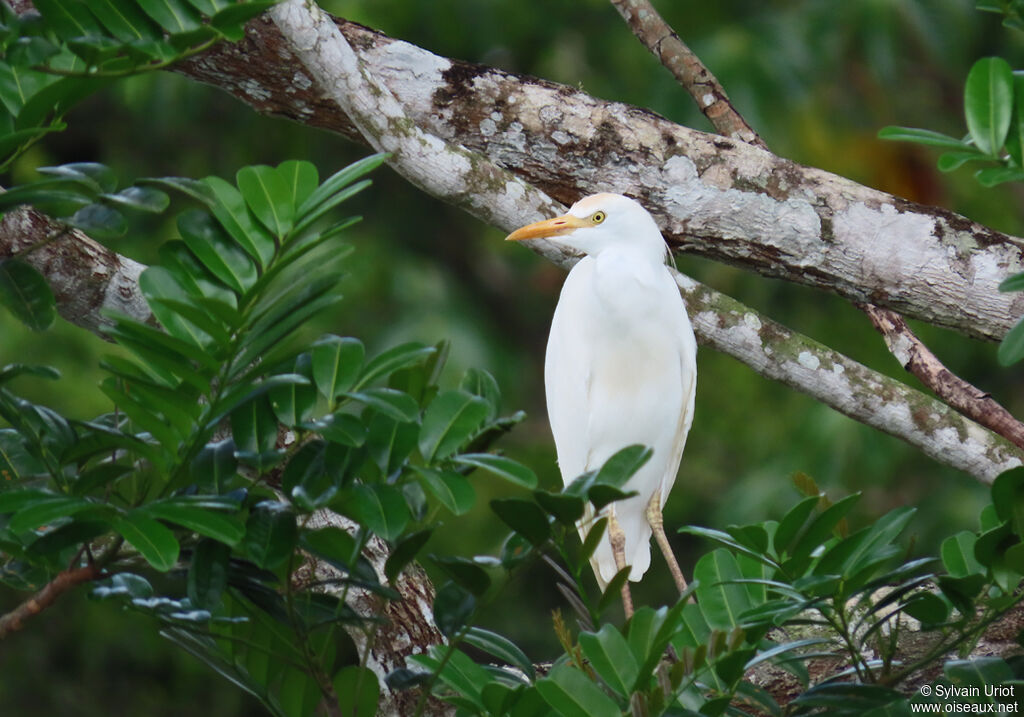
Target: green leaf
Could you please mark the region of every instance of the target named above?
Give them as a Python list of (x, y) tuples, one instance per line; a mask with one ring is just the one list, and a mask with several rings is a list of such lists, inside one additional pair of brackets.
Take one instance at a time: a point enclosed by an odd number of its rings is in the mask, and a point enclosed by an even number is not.
[(470, 627), (462, 639), (467, 643), (486, 653), (498, 658), (521, 670), (531, 681), (535, 678), (535, 669), (532, 662), (520, 648), (507, 638), (491, 631), (478, 627)]
[(944, 540), (941, 546), (941, 556), (944, 567), (950, 576), (959, 578), (966, 577), (970, 575), (983, 574), (986, 570), (976, 559), (974, 553), (976, 538), (975, 534), (967, 531), (962, 531)]
[(449, 637), (453, 636), (469, 622), (476, 609), (476, 600), (472, 593), (467, 591), (453, 582), (447, 582), (439, 589), (435, 597), (433, 608), (434, 621), (443, 634)]
[(380, 387), (370, 387), (357, 392), (345, 392), (341, 395), (372, 408), (379, 412), (400, 422), (414, 422), (419, 416), (419, 407), (415, 400), (407, 393), (390, 388)]
[(368, 668), (356, 665), (351, 665), (341, 669), (335, 676), (332, 682), (335, 693), (338, 697), (338, 706), (343, 717), (372, 717), (376, 714), (380, 695), (380, 687), (376, 675)]
[[(272, 408), (278, 420), (287, 427), (293, 427), (309, 419), (316, 407), (317, 393), (311, 381), (305, 384), (290, 383), (270, 389), (267, 394)], [(290, 373), (308, 378), (311, 374), (310, 357), (307, 352), (299, 355), (292, 366), (287, 369)]]
[(90, 7), (100, 22), (104, 24), (112, 35), (123, 42), (129, 43), (135, 41), (148, 41), (160, 39), (161, 34), (145, 14), (141, 12), (136, 3), (117, 0), (90, 0)]
[(293, 220), (295, 207), (292, 203), (293, 191), (285, 175), (266, 165), (243, 167), (236, 175), (236, 182), (241, 193), (247, 204), (259, 222), (276, 237), (283, 239), (291, 229)]
[(377, 153), (344, 167), (326, 180), (306, 199), (298, 209), (298, 215), (304, 217), (309, 214), (328, 201), (342, 189), (356, 179), (376, 168), (391, 155), (384, 153)]
[(968, 128), (975, 145), (985, 154), (996, 157), (1003, 147), (1009, 128), (1013, 106), (1013, 74), (1009, 64), (1000, 57), (981, 58), (972, 66), (965, 84), (964, 108)]
[(476, 494), (474, 489), (466, 478), (456, 473), (449, 471), (439, 471), (427, 468), (413, 467), (416, 473), (429, 492), (454, 515), (462, 515), (471, 510), (475, 502)]
[(221, 225), (252, 259), (258, 262), (262, 267), (266, 267), (272, 261), (277, 246), (274, 237), (263, 227), (254, 220), (241, 194), (233, 185), (218, 177), (211, 176), (202, 180), (204, 186), (216, 199), (211, 204), (211, 211)]
[(998, 685), (1014, 679), (1014, 672), (1004, 659), (997, 657), (980, 657), (968, 660), (950, 660), (945, 663), (943, 670), (947, 677), (961, 685), (983, 688), (987, 686)]
[(359, 557), (358, 547), (352, 535), (337, 526), (329, 526), (318, 530), (304, 530), (301, 536), (301, 543), (303, 547), (318, 556), (326, 560), (342, 572), (352, 572), (352, 567)]
[[(163, 328), (174, 337), (199, 347), (208, 347), (212, 338), (222, 339), (226, 345), (229, 335), (225, 329), (212, 322), (207, 313), (198, 309), (192, 309), (192, 315), (196, 318), (196, 322), (190, 321), (178, 310), (163, 303), (160, 299), (170, 299), (180, 302), (177, 306), (188, 306), (189, 295), (181, 286), (171, 272), (161, 266), (151, 266), (144, 270), (139, 278), (139, 286), (151, 309)], [(210, 330), (200, 328), (200, 324)]]
[(902, 607), (902, 612), (926, 625), (936, 625), (944, 623), (949, 618), (949, 604), (935, 594), (923, 592), (911, 597)]
[(533, 502), (515, 498), (491, 500), (490, 506), (502, 521), (516, 532), (526, 538), (535, 546), (539, 546), (546, 542), (551, 534), (548, 520), (543, 510)]
[(184, 242), (192, 252), (214, 276), (239, 294), (244, 293), (255, 281), (257, 277), (256, 269), (252, 261), (241, 247), (232, 240), (207, 212), (195, 209), (184, 212), (180, 215), (177, 222), (178, 228)]
[(631, 570), (631, 566), (626, 566), (617, 572), (608, 582), (598, 602), (598, 613), (603, 612), (619, 600), (623, 587), (626, 583), (629, 577)]
[(7, 259), (0, 262), (0, 303), (4, 306), (20, 321), (34, 331), (41, 331), (48, 328), (53, 322), (56, 316), (55, 298), (46, 280), (40, 272), (30, 265), (18, 259)]
[(715, 629), (729, 630), (740, 625), (738, 616), (752, 607), (748, 593), (743, 585), (732, 582), (743, 578), (739, 567), (731, 553), (723, 549), (718, 549), (701, 557), (694, 569), (694, 577), (699, 583), (696, 591), (698, 603), (709, 626)]
[(390, 476), (406, 463), (411, 451), (415, 448), (418, 429), (417, 424), (397, 421), (387, 415), (377, 412), (370, 420), (366, 443), (366, 448), (370, 456), (379, 467), (383, 475)]
[(393, 585), (404, 567), (413, 561), (432, 535), (433, 529), (423, 529), (404, 536), (393, 548), (385, 564), (385, 575), (389, 582)]
[(183, 33), (197, 29), (201, 23), (200, 15), (183, 0), (135, 0), (138, 4), (149, 17), (171, 34)]
[(225, 516), (196, 505), (192, 502), (171, 498), (146, 504), (139, 511), (150, 517), (176, 524), (230, 546), (236, 546), (245, 534), (245, 529), (241, 523), (232, 517)]
[(187, 593), (190, 601), (195, 607), (212, 611), (219, 606), (222, 593), (227, 586), (230, 551), (229, 547), (217, 541), (207, 539), (199, 542), (193, 551), (187, 578)]
[(530, 489), (537, 488), (537, 475), (529, 468), (522, 464), (506, 457), (487, 453), (472, 453), (454, 456), (454, 461), (459, 464), (468, 465), (483, 469), (513, 484)]
[(281, 481), (282, 489), (305, 511), (313, 511), (325, 506), (329, 503), (343, 483), (350, 461), (350, 454), (347, 448), (320, 440), (313, 440), (302, 446), (286, 465)]
[(773, 538), (773, 543), (776, 553), (780, 555), (791, 552), (796, 539), (802, 532), (816, 506), (821, 502), (820, 496), (811, 496), (802, 500), (795, 506), (787, 512), (780, 522)]
[(560, 523), (568, 527), (572, 527), (583, 516), (585, 505), (583, 500), (576, 496), (569, 495), (540, 490), (535, 490), (532, 495), (539, 505)]
[(59, 519), (73, 515), (89, 509), (98, 507), (98, 504), (80, 498), (70, 497), (53, 496), (46, 499), (34, 501), (19, 510), (11, 519), (7, 526), (13, 533), (20, 533), (32, 530), (51, 523)]
[(582, 545), (580, 556), (581, 561), (589, 560), (596, 550), (601, 540), (605, 538), (608, 521), (608, 517), (601, 517), (593, 523), (589, 530), (585, 539)]
[(231, 430), (236, 452), (246, 456), (259, 456), (269, 454), (274, 450), (277, 439), (277, 422), (269, 403), (264, 397), (257, 397), (231, 412)]
[(424, 414), (419, 443), (422, 455), (428, 462), (448, 457), (468, 441), (480, 428), (487, 415), (489, 407), (484, 399), (461, 390), (451, 390), (439, 394), (427, 408)]
[(14, 481), (21, 480), (30, 476), (45, 473), (45, 466), (29, 454), (22, 438), (16, 431), (9, 429), (0, 429), (0, 486), (8, 485)]
[(137, 512), (132, 512), (116, 522), (114, 527), (142, 556), (153, 568), (161, 572), (169, 571), (177, 563), (179, 552), (179, 544), (170, 530), (157, 521)]
[(246, 554), (260, 567), (267, 569), (273, 569), (285, 563), (291, 555), (297, 540), (297, 532), (295, 515), (286, 504), (275, 501), (262, 501), (252, 508), (246, 524), (246, 530), (243, 545)]
[(547, 676), (537, 682), (537, 689), (545, 701), (562, 717), (620, 717), (621, 712), (617, 704), (580, 671), (568, 664), (564, 663), (555, 667)]
[(363, 445), (366, 439), (368, 430), (365, 424), (356, 417), (349, 414), (339, 412), (325, 417), (308, 426), (319, 433), (327, 440), (342, 445), (353, 447), (358, 447)]
[(632, 445), (619, 450), (608, 459), (597, 472), (594, 483), (608, 485), (619, 488), (625, 486), (628, 480), (642, 467), (647, 463), (653, 453), (651, 449), (642, 445)]
[(360, 377), (352, 389), (357, 390), (383, 376), (387, 376), (398, 370), (423, 362), (437, 351), (435, 347), (413, 342), (400, 345), (392, 348), (377, 356), (366, 364)]
[[(298, 235), (308, 234), (308, 230), (318, 221), (328, 213), (346, 200), (370, 186), (371, 182), (367, 179), (341, 191), (334, 195), (328, 200), (304, 216), (301, 222), (294, 227), (293, 234)], [(359, 219), (360, 218), (350, 218), (342, 221), (318, 233), (335, 235)]]
[(934, 146), (956, 151), (963, 151), (968, 150), (970, 146), (963, 141), (931, 130), (904, 127), (888, 126), (880, 129), (877, 136), (881, 139), (900, 141), (905, 141)]
[(394, 486), (383, 484), (366, 485), (360, 484), (354, 487), (351, 496), (351, 502), (345, 505), (344, 509), (355, 519), (379, 536), (387, 540), (394, 540), (403, 532), (411, 517), (402, 493)]
[(240, 41), (244, 36), (244, 25), (251, 19), (261, 14), (275, 4), (279, 0), (258, 1), (248, 0), (243, 4), (232, 4), (218, 11), (211, 19), (210, 24), (225, 35), (228, 39), (234, 42)]
[(191, 252), (183, 241), (173, 240), (162, 245), (159, 250), (159, 265), (171, 273), (182, 288), (192, 297), (193, 303), (207, 310), (229, 328), (239, 328), (242, 320), (237, 310), (237, 298), (233, 291), (215, 278)]
[(104, 164), (92, 162), (77, 162), (54, 166), (40, 167), (37, 171), (41, 174), (77, 183), (90, 189), (90, 193), (111, 192), (117, 187), (117, 179), (113, 170)]
[(579, 642), (585, 656), (596, 673), (609, 687), (621, 697), (628, 698), (638, 677), (639, 666), (626, 640), (614, 625), (605, 623), (597, 633), (589, 632), (580, 632)]
[(969, 150), (943, 153), (937, 160), (937, 166), (939, 170), (946, 173), (951, 172), (959, 168), (969, 161), (984, 160), (988, 159), (986, 155), (972, 147)]
[(1024, 355), (1024, 319), (1022, 319), (1009, 331), (1000, 344), (997, 353), (997, 359), (1002, 366), (1009, 366), (1020, 360)]
[(1014, 108), (1009, 130), (1005, 144), (1008, 154), (1017, 167), (1024, 167), (1024, 77), (1016, 74), (1013, 76), (1014, 102)]
[(364, 346), (359, 339), (327, 335), (317, 340), (313, 345), (311, 350), (313, 378), (321, 394), (329, 400), (333, 400), (353, 386), (362, 366), (365, 354)]
[(158, 214), (166, 210), (170, 202), (170, 198), (165, 192), (149, 187), (132, 186), (113, 194), (105, 193), (98, 195), (102, 200), (118, 207)]
[(1014, 532), (1020, 536), (1024, 536), (1024, 467), (1018, 467), (1005, 471), (997, 476), (991, 487), (992, 503), (1000, 520), (1009, 521)]
[(51, 492), (35, 489), (13, 489), (0, 492), (0, 514), (14, 513), (34, 504), (47, 502), (54, 499), (63, 497)]
[(305, 717), (314, 713), (318, 702), (322, 699), (322, 691), (314, 678), (307, 670), (288, 667), (283, 674), (278, 691), (278, 700), (284, 713), (290, 717)]
[(201, 181), (190, 178), (169, 176), (167, 177), (157, 177), (145, 178), (137, 180), (137, 184), (144, 185), (152, 185), (179, 192), (205, 205), (210, 206), (214, 204), (214, 195), (210, 188)]
[(34, 3), (35, 7), (58, 36), (62, 39), (90, 36), (101, 36), (103, 32), (90, 12), (86, 4), (67, 0), (42, 0)]
[(287, 160), (278, 165), (275, 171), (282, 179), (288, 190), (287, 198), (293, 209), (302, 205), (318, 187), (319, 183), (318, 171), (313, 163), (303, 160)]
[(975, 177), (982, 186), (989, 188), (1008, 182), (1015, 182), (1024, 180), (1024, 169), (1013, 167), (988, 167), (980, 170), (976, 172)]
[(450, 556), (430, 555), (431, 560), (457, 584), (478, 597), (482, 596), (489, 589), (491, 581), (486, 571), (479, 565), (468, 559), (456, 556)]
[(234, 487), (234, 479), (240, 466), (234, 455), (234, 442), (228, 439), (208, 443), (191, 464), (189, 472), (200, 488), (218, 495), (226, 493)]
[(1024, 272), (1016, 274), (1002, 281), (997, 289), (1002, 292), (1009, 292), (1024, 291)]

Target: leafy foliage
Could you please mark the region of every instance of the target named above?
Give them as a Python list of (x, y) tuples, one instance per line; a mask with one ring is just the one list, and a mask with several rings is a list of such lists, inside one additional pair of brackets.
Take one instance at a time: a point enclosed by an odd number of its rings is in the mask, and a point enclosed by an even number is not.
[[(242, 169), (235, 185), (214, 177), (198, 183), (163, 179), (164, 187), (182, 188), (201, 205), (179, 215), (180, 238), (163, 246), (161, 262), (144, 271), (139, 283), (160, 327), (113, 315), (109, 335), (133, 354), (131, 359), (109, 355), (102, 388), (117, 410), (91, 421), (71, 421), (0, 386), (0, 414), (12, 427), (0, 431), (5, 482), (0, 497), (0, 544), (3, 581), (22, 590), (43, 584), (70, 563), (94, 562), (112, 576), (95, 590), (95, 596), (151, 615), (161, 623), (163, 634), (260, 699), (276, 714), (307, 715), (325, 698), (375, 703), (378, 686), (373, 673), (337, 661), (340, 629), (376, 629), (372, 616), (357, 616), (344, 602), (348, 585), (396, 598), (360, 555), (367, 542), (381, 537), (396, 546), (386, 573), (392, 582), (425, 545), (440, 507), (469, 508), (434, 496), (440, 483), (452, 495), (473, 494), (468, 475), (478, 467), (518, 485), (537, 483), (529, 468), (483, 450), (521, 416), (500, 418), (496, 384), (480, 371), (457, 390), (437, 391), (443, 348), (404, 344), (367, 360), (359, 340), (328, 335), (309, 343), (300, 334), (305, 320), (340, 300), (338, 286), (347, 251), (337, 237), (353, 220), (331, 218), (342, 201), (369, 185), (362, 177), (385, 159), (376, 154), (320, 182), (314, 166), (302, 161)], [(303, 550), (334, 567), (341, 590), (325, 592), (317, 585), (296, 586), (290, 578)], [(309, 514), (323, 507), (347, 515), (361, 527), (356, 533), (303, 527)], [(439, 566), (486, 589), (472, 563), (438, 559)], [(25, 373), (55, 379), (47, 368), (12, 365), (0, 372), (0, 384)], [(147, 572), (168, 574), (158, 591)], [(337, 685), (360, 689), (337, 697)], [(419, 386), (414, 395), (400, 387)]]
[[(910, 559), (896, 541), (909, 525), (914, 509), (896, 509), (874, 523), (851, 534), (844, 518), (859, 496), (830, 502), (805, 475), (799, 483), (810, 493), (779, 520), (718, 530), (692, 527), (684, 530), (721, 546), (699, 559), (691, 588), (673, 606), (639, 608), (622, 629), (601, 618), (619, 593), (616, 583), (597, 596), (586, 589), (588, 549), (572, 550), (565, 543), (574, 532), (560, 502), (507, 500), (491, 506), (512, 529), (503, 565), (514, 570), (527, 554), (544, 554), (560, 579), (560, 588), (575, 611), (580, 630), (574, 635), (556, 612), (553, 626), (565, 650), (545, 676), (538, 675), (509, 640), (470, 627), (480, 589), (473, 573), (450, 572), (454, 582), (442, 589), (435, 607), (446, 623), (450, 644), (413, 658), (423, 680), (409, 681), (404, 673), (388, 679), (393, 688), (426, 681), (435, 694), (455, 705), (460, 713), (482, 715), (690, 715), (749, 714), (910, 715), (912, 704), (940, 704), (942, 691), (910, 696), (897, 688), (935, 662), (945, 661), (943, 687), (1004, 686), (961, 701), (979, 705), (1011, 700), (1021, 665), (996, 658), (948, 659), (967, 649), (990, 623), (1023, 598), (1018, 592), (1024, 569), (1018, 561), (1024, 523), (1024, 468), (1001, 475), (991, 489), (996, 506), (985, 509), (980, 533), (962, 533), (947, 540), (942, 549), (942, 572), (936, 559)], [(747, 677), (761, 663), (772, 663), (803, 689), (787, 707)], [(599, 471), (619, 485), (636, 466), (637, 448), (627, 448)], [(460, 650), (460, 642), (475, 647), (512, 666), (502, 670), (481, 667)], [(904, 652), (899, 639), (911, 631), (926, 637), (927, 650), (912, 656)], [(572, 494), (595, 476), (584, 476), (560, 496), (593, 503), (594, 482), (585, 497)], [(811, 685), (810, 666), (831, 675)], [(565, 569), (549, 558), (564, 559)]]
[(238, 3), (226, 0), (97, 0), (87, 3), (76, 0), (40, 0), (34, 3), (37, 13), (18, 14), (5, 2), (0, 2), (0, 169), (6, 169), (15, 158), (43, 136), (65, 128), (64, 116), (77, 103), (120, 77), (161, 69), (204, 50), (221, 40), (241, 40), (245, 23), (275, 3), (261, 0)]

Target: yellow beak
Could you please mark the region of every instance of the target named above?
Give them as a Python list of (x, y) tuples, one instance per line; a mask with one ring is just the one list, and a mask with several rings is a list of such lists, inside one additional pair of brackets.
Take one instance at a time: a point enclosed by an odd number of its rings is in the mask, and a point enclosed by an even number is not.
[(506, 237), (506, 241), (516, 241), (565, 235), (579, 228), (590, 225), (585, 220), (569, 214), (562, 216), (529, 224), (516, 230)]

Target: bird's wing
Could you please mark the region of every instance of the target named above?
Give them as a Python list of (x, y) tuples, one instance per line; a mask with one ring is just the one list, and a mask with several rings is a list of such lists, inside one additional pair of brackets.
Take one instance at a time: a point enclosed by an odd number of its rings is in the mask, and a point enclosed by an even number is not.
[(565, 281), (552, 322), (545, 359), (545, 385), (548, 414), (557, 452), (559, 469), (566, 485), (587, 470), (590, 441), (588, 419), (590, 401), (589, 392), (591, 361), (587, 354), (589, 346), (584, 336), (585, 320), (581, 320), (590, 308), (586, 288), (593, 270), (593, 260), (588, 257), (578, 262)]
[[(696, 341), (691, 324), (684, 308), (679, 315), (679, 320), (673, 330), (679, 341), (678, 349), (680, 374), (683, 378), (682, 391), (682, 410), (679, 417), (673, 444), (673, 454), (669, 463), (670, 469), (665, 473), (661, 487), (661, 505), (664, 506), (676, 478), (689, 431), (692, 425), (694, 414), (696, 390)], [(673, 297), (682, 303), (676, 284), (667, 271)]]

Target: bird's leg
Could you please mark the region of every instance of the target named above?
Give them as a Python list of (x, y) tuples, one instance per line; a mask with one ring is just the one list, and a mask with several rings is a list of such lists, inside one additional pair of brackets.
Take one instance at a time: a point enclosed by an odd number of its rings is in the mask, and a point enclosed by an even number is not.
[(646, 515), (648, 522), (651, 527), (658, 545), (668, 565), (671, 574), (681, 595), (687, 588), (687, 583), (672, 550), (664, 530), (660, 491), (656, 491), (647, 506)]
[[(617, 571), (621, 571), (626, 567), (625, 552), (625, 534), (619, 525), (615, 516), (614, 508), (610, 508), (608, 515), (608, 535)], [(625, 617), (628, 621), (634, 613), (628, 580), (622, 584), (621, 592)]]

